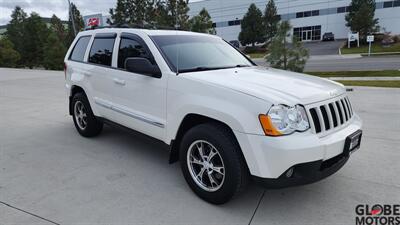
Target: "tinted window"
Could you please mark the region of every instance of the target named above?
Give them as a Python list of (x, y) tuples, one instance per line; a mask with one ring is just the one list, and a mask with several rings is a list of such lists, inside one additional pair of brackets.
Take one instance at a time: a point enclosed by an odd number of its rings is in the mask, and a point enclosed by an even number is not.
[(345, 13), (346, 9), (346, 7), (341, 7), (337, 8), (337, 13)]
[(89, 42), (91, 37), (89, 36), (85, 36), (80, 38), (79, 39), (74, 47), (72, 52), (70, 56), (70, 58), (71, 60), (83, 62), (84, 61), (84, 57), (87, 47), (87, 46)]
[(297, 13), (296, 14), (296, 18), (301, 18), (305, 15), (304, 14), (303, 12), (299, 12)]
[(313, 11), (312, 12), (312, 16), (319, 16), (320, 12), (319, 14), (319, 10), (315, 10)]
[(310, 17), (311, 15), (311, 11), (308, 11), (304, 12), (304, 17)]
[(111, 66), (113, 49), (115, 40), (115, 38), (95, 38), (89, 55), (89, 62), (93, 63), (107, 66)]
[(153, 61), (151, 57), (146, 48), (142, 44), (137, 41), (131, 39), (123, 38), (122, 37), (119, 49), (118, 64), (118, 68), (126, 69), (125, 68), (125, 60), (130, 57), (137, 57), (146, 58), (150, 60), (151, 62)]
[(396, 0), (395, 2), (394, 0), (394, 7), (400, 7), (400, 0)]
[(385, 3), (384, 1), (384, 6), (382, 7), (387, 8), (393, 7), (393, 1), (386, 1)]
[(239, 66), (250, 66), (254, 65), (237, 50), (229, 44), (219, 38), (215, 37), (199, 35), (185, 35), (181, 36), (171, 35), (164, 35), (162, 36), (151, 36), (174, 71), (185, 72), (196, 70), (198, 71), (206, 68), (210, 70), (214, 68), (233, 68)]

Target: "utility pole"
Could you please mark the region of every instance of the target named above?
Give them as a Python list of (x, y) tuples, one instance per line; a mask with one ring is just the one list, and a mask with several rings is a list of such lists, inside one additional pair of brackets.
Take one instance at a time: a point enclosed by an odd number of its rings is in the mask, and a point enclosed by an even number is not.
[(69, 13), (71, 18), (72, 25), (74, 32), (74, 36), (78, 35), (77, 34), (76, 30), (75, 25), (73, 14), (70, 0), (68, 0), (69, 9)]

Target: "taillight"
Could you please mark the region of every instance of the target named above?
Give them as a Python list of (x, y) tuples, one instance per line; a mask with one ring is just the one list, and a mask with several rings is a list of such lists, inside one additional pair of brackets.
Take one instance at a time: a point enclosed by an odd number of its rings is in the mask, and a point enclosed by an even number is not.
[(67, 72), (67, 65), (68, 64), (64, 63), (64, 72), (65, 78), (66, 80)]

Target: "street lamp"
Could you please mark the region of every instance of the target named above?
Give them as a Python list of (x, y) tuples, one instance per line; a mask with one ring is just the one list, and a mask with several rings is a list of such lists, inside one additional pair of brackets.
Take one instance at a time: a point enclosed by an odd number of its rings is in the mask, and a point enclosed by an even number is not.
[(74, 35), (75, 37), (77, 33), (76, 30), (74, 21), (73, 12), (72, 14), (72, 9), (70, 0), (68, 0), (69, 9), (69, 13), (71, 18), (72, 26), (74, 31)]

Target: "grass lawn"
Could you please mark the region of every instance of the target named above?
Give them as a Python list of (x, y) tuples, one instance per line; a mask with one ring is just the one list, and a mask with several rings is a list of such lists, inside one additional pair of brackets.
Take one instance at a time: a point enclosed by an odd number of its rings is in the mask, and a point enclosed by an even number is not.
[[(381, 47), (383, 46), (379, 43), (373, 43), (371, 47), (371, 53), (375, 53), (394, 52), (400, 52), (400, 43), (396, 43), (389, 47)], [(350, 49), (346, 46), (341, 49), (342, 54), (367, 54), (368, 52), (368, 45), (360, 45), (360, 48), (354, 47), (350, 48)]]
[(251, 59), (262, 58), (264, 58), (267, 53), (252, 53), (248, 54), (245, 55), (251, 56), (250, 57)]
[(305, 72), (308, 74), (317, 76), (322, 77), (400, 77), (400, 71), (398, 70), (384, 70), (380, 71), (346, 71), (326, 72)]
[(378, 87), (397, 88), (400, 88), (400, 81), (336, 81), (343, 84), (347, 86), (361, 86)]

